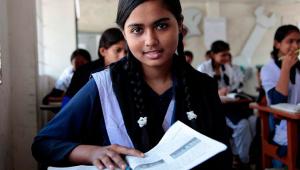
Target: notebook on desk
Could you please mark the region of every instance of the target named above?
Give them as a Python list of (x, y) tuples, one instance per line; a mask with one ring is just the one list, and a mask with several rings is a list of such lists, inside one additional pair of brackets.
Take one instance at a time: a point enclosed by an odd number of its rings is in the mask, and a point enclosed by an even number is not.
[(272, 108), (288, 112), (293, 113), (297, 113), (297, 114), (299, 113), (300, 115), (300, 104), (296, 104), (284, 103), (278, 103), (280, 104), (276, 104), (269, 106)]

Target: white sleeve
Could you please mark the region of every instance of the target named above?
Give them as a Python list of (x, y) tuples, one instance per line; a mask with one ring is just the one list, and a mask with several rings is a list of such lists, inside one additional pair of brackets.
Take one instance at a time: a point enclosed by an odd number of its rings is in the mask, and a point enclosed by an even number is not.
[(266, 65), (261, 69), (260, 78), (261, 76), (262, 85), (266, 93), (277, 85), (279, 75), (278, 77), (277, 72), (277, 71), (271, 68), (270, 65)]
[(62, 73), (58, 79), (55, 84), (55, 88), (63, 91), (66, 91), (70, 84), (73, 74), (72, 70), (71, 72), (69, 68), (68, 68), (66, 69), (65, 69), (63, 73)]

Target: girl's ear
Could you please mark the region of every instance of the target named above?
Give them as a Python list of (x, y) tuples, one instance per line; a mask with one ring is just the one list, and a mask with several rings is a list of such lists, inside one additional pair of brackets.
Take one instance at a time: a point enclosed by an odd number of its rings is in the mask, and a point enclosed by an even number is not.
[(102, 57), (105, 58), (106, 53), (106, 49), (103, 47), (102, 47), (98, 49), (100, 50), (99, 51)]
[(279, 43), (276, 39), (274, 42), (274, 47), (277, 49), (279, 49), (281, 44), (280, 45), (280, 41)]

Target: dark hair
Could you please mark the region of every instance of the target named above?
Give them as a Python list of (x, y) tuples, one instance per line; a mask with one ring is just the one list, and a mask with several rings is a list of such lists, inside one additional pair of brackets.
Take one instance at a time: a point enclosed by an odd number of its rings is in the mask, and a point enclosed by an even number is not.
[[(274, 41), (280, 42), (287, 36), (291, 33), (294, 32), (300, 32), (298, 28), (296, 26), (292, 25), (281, 25), (276, 31), (274, 37)], [(281, 68), (282, 61), (280, 61), (278, 55), (279, 51), (280, 50), (275, 47), (275, 43), (273, 46), (273, 50), (271, 53), (272, 58), (273, 58), (276, 65), (280, 68)], [(296, 71), (297, 67), (300, 71), (300, 63), (299, 61), (291, 68), (290, 73), (290, 80), (292, 84), (295, 84)]]
[[(211, 45), (211, 53), (215, 54), (220, 52), (229, 51), (230, 49), (230, 48), (229, 44), (224, 41), (220, 40), (218, 40), (214, 42)], [(225, 66), (223, 65), (221, 65), (221, 68), (224, 73), (223, 75), (223, 79), (226, 85), (228, 86), (230, 81), (228, 76), (225, 72)], [(214, 58), (212, 58), (212, 67), (215, 68), (216, 66), (216, 64)], [(214, 77), (217, 81), (221, 79), (221, 77), (215, 75)]]
[[(292, 25), (283, 25), (279, 27), (276, 31), (274, 37), (274, 41), (280, 42), (287, 36), (292, 32), (300, 32), (298, 28), (296, 26)], [(273, 51), (271, 53), (272, 57), (276, 60), (277, 60), (279, 51), (275, 46), (274, 44), (273, 47)]]
[(81, 56), (86, 60), (89, 62), (91, 61), (91, 57), (89, 52), (87, 50), (83, 49), (79, 49), (75, 50), (72, 54), (70, 58), (71, 63), (72, 61), (72, 60), (79, 56)]
[[(133, 96), (132, 96), (135, 104), (135, 108), (137, 113), (144, 117), (146, 113), (144, 109), (145, 109), (142, 89), (141, 84), (142, 86), (143, 75), (141, 69), (141, 64), (133, 55), (128, 48), (128, 68), (127, 66), (131, 87), (132, 85)], [(192, 109), (191, 107), (190, 94), (186, 77), (187, 73), (186, 72), (186, 68), (188, 65), (185, 60), (184, 50), (183, 43), (183, 37), (182, 33), (179, 33), (177, 52), (178, 56), (174, 55), (173, 69), (175, 68), (177, 79), (177, 81), (181, 81), (184, 87), (185, 99), (186, 110), (191, 111)], [(133, 10), (139, 5), (147, 1), (148, 0), (119, 0), (116, 22), (120, 27), (120, 28), (124, 29), (125, 22)], [(179, 0), (162, 0), (163, 5), (171, 12), (179, 23), (181, 23), (183, 19), (182, 12), (181, 4)], [(142, 131), (142, 144), (147, 145), (148, 136), (147, 135), (147, 131), (143, 126)], [(195, 128), (196, 128), (195, 120), (193, 119), (190, 124)]]
[(184, 50), (184, 55), (187, 56), (191, 57), (192, 59), (193, 57), (193, 53), (190, 51), (186, 50), (185, 52)]
[(100, 47), (101, 49), (102, 47), (107, 49), (113, 45), (123, 40), (125, 40), (123, 35), (120, 29), (116, 28), (110, 28), (106, 30), (105, 30), (101, 36), (100, 40), (99, 41), (98, 53), (99, 59), (105, 60), (99, 51)]
[[(124, 26), (127, 19), (133, 10), (139, 5), (147, 1), (148, 0), (119, 0), (117, 15), (116, 22), (123, 30), (124, 28)], [(183, 18), (181, 4), (179, 0), (162, 0), (167, 9), (174, 15), (177, 20), (177, 21), (181, 21)]]
[(211, 50), (209, 50), (213, 53), (217, 53), (227, 51), (231, 50), (230, 49), (229, 44), (221, 40), (218, 40), (214, 42), (211, 44)]

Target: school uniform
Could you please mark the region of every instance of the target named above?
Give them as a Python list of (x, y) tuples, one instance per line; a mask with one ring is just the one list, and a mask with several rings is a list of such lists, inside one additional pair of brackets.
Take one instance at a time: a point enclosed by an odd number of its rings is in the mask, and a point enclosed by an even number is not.
[(72, 77), (74, 73), (74, 71), (73, 67), (69, 66), (71, 67), (67, 67), (63, 72), (58, 79), (55, 84), (55, 89), (56, 89), (66, 92), (66, 91), (70, 84)]
[[(130, 82), (126, 68), (127, 57), (110, 66), (110, 68), (94, 74), (89, 81), (57, 115), (45, 128), (41, 130), (34, 140), (32, 147), (32, 153), (37, 160), (45, 165), (66, 166), (70, 165), (67, 159), (70, 152), (78, 145), (83, 144), (105, 146), (112, 144), (119, 144), (123, 146), (132, 147), (142, 151), (148, 151), (144, 147), (141, 137), (142, 131), (137, 122), (140, 116), (135, 109), (132, 94)], [(224, 114), (220, 111), (220, 102), (217, 92), (217, 86), (214, 80), (207, 76), (194, 70), (191, 66), (188, 66), (187, 75), (187, 82), (193, 82), (190, 87), (191, 95), (191, 104), (194, 111), (198, 116), (196, 120), (197, 127), (193, 126), (197, 131), (228, 145), (228, 139), (225, 124)], [(187, 125), (192, 126), (191, 122), (186, 115), (187, 110), (184, 101), (184, 92), (181, 82), (175, 79), (172, 87), (160, 95), (156, 94), (144, 81), (142, 84), (143, 93), (145, 101), (145, 110), (148, 118), (146, 127), (149, 135), (149, 143), (151, 148), (155, 146), (159, 141), (168, 127), (178, 119)], [(227, 150), (210, 159), (198, 167), (200, 169), (229, 169), (231, 166), (230, 154)]]
[(76, 70), (70, 82), (70, 84), (66, 91), (66, 92), (63, 98), (62, 105), (61, 107), (63, 108), (78, 91), (89, 81), (91, 74), (102, 70), (105, 68), (103, 59), (98, 59), (96, 60), (91, 62), (83, 65)]
[[(271, 59), (268, 63), (263, 66), (261, 70), (261, 75), (262, 85), (267, 95), (267, 99), (268, 105), (280, 103), (289, 103), (296, 104), (300, 102), (300, 74), (299, 69), (296, 69), (295, 79), (295, 83), (291, 83), (291, 81), (289, 82), (288, 89), (288, 96), (283, 95), (275, 89), (280, 77), (280, 72), (281, 70), (279, 66), (275, 63), (274, 59)], [(282, 145), (287, 145), (287, 124), (286, 120), (281, 120), (276, 126), (274, 130), (275, 130), (275, 134), (273, 139), (277, 144)]]
[[(249, 150), (253, 139), (256, 134), (256, 126), (257, 116), (253, 115), (251, 111), (249, 111), (248, 106), (243, 105), (237, 105), (227, 104), (223, 106), (226, 113), (226, 123), (229, 128), (233, 130), (232, 134), (231, 147), (233, 155), (238, 155), (240, 159), (243, 163), (249, 163)], [(225, 87), (229, 88), (229, 91), (233, 91), (237, 90), (237, 84), (240, 84), (239, 77), (236, 77), (233, 69), (230, 65), (226, 64), (222, 65), (220, 69), (220, 76), (216, 77), (216, 74), (214, 70), (212, 60), (208, 60), (200, 65), (197, 70), (201, 72), (205, 73), (214, 78), (218, 81), (218, 87), (221, 88)]]

